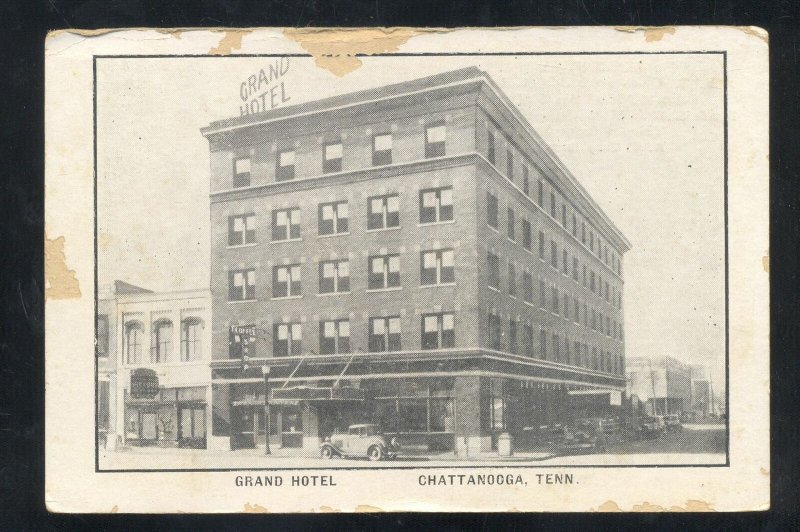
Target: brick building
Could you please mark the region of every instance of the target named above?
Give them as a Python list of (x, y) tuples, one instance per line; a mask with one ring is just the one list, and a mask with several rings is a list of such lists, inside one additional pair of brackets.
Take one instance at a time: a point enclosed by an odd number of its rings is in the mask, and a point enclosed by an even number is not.
[(680, 414), (691, 410), (692, 394), (692, 371), (690, 367), (676, 359), (668, 356), (654, 358), (638, 357), (628, 358), (626, 370), (628, 379), (628, 395), (634, 395), (641, 401), (645, 403), (645, 409), (651, 415)]
[[(211, 146), (211, 277), (213, 320), (213, 438), (219, 448), (264, 445), (263, 366), (270, 367), (271, 444), (315, 450), (321, 437), (355, 422), (375, 422), (405, 443), (464, 453), (493, 449), (499, 432), (521, 433), (525, 427), (569, 416), (570, 394), (597, 391), (598, 408), (610, 392), (624, 390), (623, 276), (622, 259), (630, 244), (547, 146), (489, 76), (475, 67), (216, 122), (201, 130)], [(249, 361), (242, 366), (243, 342)]]
[[(210, 354), (210, 294), (208, 289), (173, 292), (156, 292), (118, 280), (111, 285), (101, 287), (98, 302), (97, 331), (97, 424), (99, 446), (112, 449), (117, 446), (206, 447), (210, 416), (211, 387)], [(137, 381), (143, 373), (150, 376), (151, 391), (137, 394)]]

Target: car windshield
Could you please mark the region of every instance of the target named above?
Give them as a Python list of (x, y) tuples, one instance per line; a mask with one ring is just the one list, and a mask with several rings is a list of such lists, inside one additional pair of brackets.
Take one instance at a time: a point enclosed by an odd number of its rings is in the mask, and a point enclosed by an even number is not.
[(377, 431), (375, 426), (373, 425), (369, 425), (364, 427), (363, 434), (366, 436), (370, 436), (374, 435)]

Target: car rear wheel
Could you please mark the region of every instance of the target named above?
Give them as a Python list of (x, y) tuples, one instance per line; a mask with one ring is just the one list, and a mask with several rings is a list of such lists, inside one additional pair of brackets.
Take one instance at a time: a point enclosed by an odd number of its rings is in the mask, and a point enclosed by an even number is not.
[(368, 450), (368, 457), (370, 461), (379, 461), (383, 459), (384, 455), (383, 449), (377, 445), (372, 445)]

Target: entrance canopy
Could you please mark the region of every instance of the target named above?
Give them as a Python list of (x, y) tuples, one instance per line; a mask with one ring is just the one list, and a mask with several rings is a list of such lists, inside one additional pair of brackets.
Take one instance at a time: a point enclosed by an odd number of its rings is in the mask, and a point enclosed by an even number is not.
[(603, 396), (607, 395), (608, 397), (609, 404), (613, 406), (621, 406), (621, 391), (617, 390), (599, 389), (583, 389), (581, 390), (570, 390), (566, 393), (571, 396)]
[(288, 388), (276, 388), (272, 390), (271, 399), (278, 400), (295, 400), (318, 401), (365, 401), (366, 395), (363, 389), (348, 387), (319, 387), (300, 386)]

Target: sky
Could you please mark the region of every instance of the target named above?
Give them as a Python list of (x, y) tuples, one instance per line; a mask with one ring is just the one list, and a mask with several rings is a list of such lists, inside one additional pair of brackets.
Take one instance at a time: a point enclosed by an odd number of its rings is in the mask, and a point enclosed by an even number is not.
[[(624, 258), (626, 357), (668, 355), (687, 362), (710, 364), (715, 389), (722, 389), (724, 370), (723, 74), (720, 55), (613, 55), (605, 56), (476, 56), (439, 58), (367, 57), (360, 68), (341, 78), (315, 66), (311, 58), (292, 58), (283, 79), (290, 105), (468, 66), (477, 66), (489, 74), (633, 245)], [(155, 290), (181, 290), (209, 286), (209, 145), (199, 130), (213, 121), (239, 114), (241, 82), (275, 60), (268, 58), (210, 58), (98, 59), (98, 188), (99, 284), (119, 279)]]

